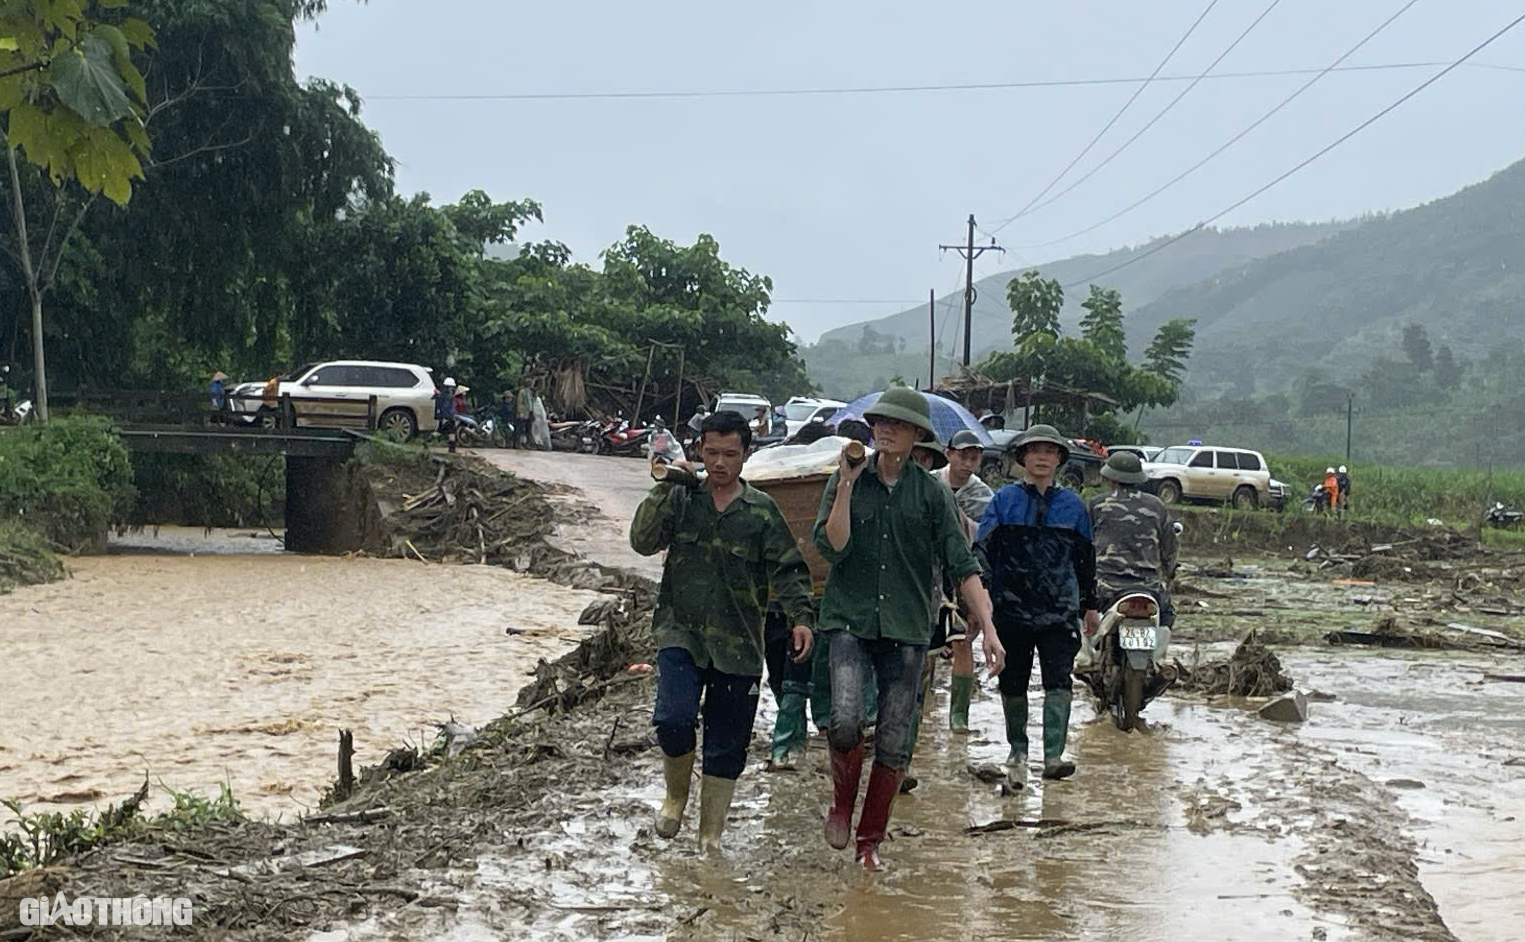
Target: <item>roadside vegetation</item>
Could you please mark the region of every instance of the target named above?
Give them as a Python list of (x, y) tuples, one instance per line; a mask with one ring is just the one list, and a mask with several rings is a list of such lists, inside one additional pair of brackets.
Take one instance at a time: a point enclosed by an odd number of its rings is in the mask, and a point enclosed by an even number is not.
[(45, 425), (23, 427), (0, 435), (0, 521), (26, 528), (63, 552), (77, 552), (102, 546), (111, 523), (122, 518), (134, 499), (133, 472), (127, 451), (105, 418), (80, 416), (59, 419)]
[[(1475, 528), (1495, 500), (1517, 509), (1525, 509), (1525, 469), (1428, 468), (1358, 463), (1347, 465), (1352, 480), (1351, 507), (1346, 518), (1378, 520), (1404, 526), (1422, 524), (1433, 517), (1459, 529)], [(1300, 511), (1301, 501), (1315, 483), (1322, 480), (1325, 468), (1345, 463), (1340, 458), (1274, 454), (1266, 456), (1273, 476), (1289, 485), (1289, 511)]]
[(234, 822), (245, 819), (239, 803), (226, 783), (221, 784), (217, 797), (208, 798), (162, 786), (172, 800), (171, 808), (151, 817), (142, 815), (141, 808), (149, 793), (149, 785), (146, 779), (135, 795), (98, 813), (77, 809), (66, 814), (59, 812), (27, 812), (16, 800), (0, 800), (0, 804), (15, 816), (8, 831), (0, 836), (0, 879), (34, 868), (47, 866), (91, 849), (155, 833), (191, 831), (210, 824)]

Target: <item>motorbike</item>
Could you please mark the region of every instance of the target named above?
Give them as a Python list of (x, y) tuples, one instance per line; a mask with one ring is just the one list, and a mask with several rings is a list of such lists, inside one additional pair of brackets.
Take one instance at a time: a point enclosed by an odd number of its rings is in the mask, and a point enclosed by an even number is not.
[(1525, 512), (1506, 508), (1502, 502), (1496, 502), (1484, 518), (1484, 524), (1497, 528), (1518, 528), (1525, 519)]
[(550, 428), (552, 449), (560, 451), (575, 451), (591, 454), (598, 451), (598, 444), (604, 431), (598, 422), (590, 420), (551, 423)]
[(677, 435), (665, 428), (659, 416), (653, 423), (652, 432), (646, 450), (647, 457), (665, 463), (682, 462), (686, 457), (686, 452)]
[(639, 457), (645, 455), (647, 442), (654, 430), (650, 427), (633, 424), (628, 420), (622, 419), (605, 431), (598, 444), (598, 453), (614, 456)]
[(1329, 507), (1329, 497), (1322, 482), (1313, 485), (1308, 496), (1303, 499), (1302, 508), (1304, 512), (1319, 513), (1327, 511)]
[(1149, 593), (1140, 591), (1123, 595), (1106, 610), (1089, 651), (1083, 649), (1075, 676), (1087, 684), (1096, 698), (1099, 711), (1110, 713), (1117, 728), (1122, 731), (1141, 727), (1140, 714), (1146, 705), (1171, 685), (1176, 678), (1175, 668), (1165, 663), (1171, 628), (1160, 624), (1160, 603)]
[(456, 443), (462, 447), (478, 447), (485, 444), (490, 444), (492, 440), (492, 419), (480, 423), (472, 416), (468, 414), (457, 414), (454, 418), (456, 426)]
[(10, 415), (0, 415), (0, 424), (13, 425), (21, 425), (30, 421), (32, 417), (33, 405), (30, 399), (22, 399), (11, 411)]

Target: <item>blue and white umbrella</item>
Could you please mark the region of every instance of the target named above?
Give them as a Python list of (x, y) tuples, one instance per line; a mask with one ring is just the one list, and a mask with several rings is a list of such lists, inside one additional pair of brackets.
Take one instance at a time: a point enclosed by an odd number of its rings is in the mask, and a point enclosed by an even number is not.
[[(957, 431), (966, 430), (974, 432), (982, 444), (988, 445), (993, 443), (989, 433), (974, 415), (958, 403), (940, 396), (921, 393), (929, 404), (931, 423), (941, 443), (946, 444)], [(855, 400), (832, 415), (833, 425), (848, 419), (863, 420), (863, 413), (878, 400), (882, 393), (874, 392)]]

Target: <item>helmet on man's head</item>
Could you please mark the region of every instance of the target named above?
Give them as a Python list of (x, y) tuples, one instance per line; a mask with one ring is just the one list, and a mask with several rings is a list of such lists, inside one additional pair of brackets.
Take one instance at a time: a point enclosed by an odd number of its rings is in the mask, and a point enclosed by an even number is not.
[(1325, 474), (1331, 475), (1336, 473), (1335, 468), (1332, 466), (1326, 468)]
[(1144, 483), (1147, 479), (1138, 456), (1129, 452), (1119, 452), (1110, 456), (1100, 473), (1102, 477), (1120, 484), (1135, 485)]
[(1343, 474), (1347, 473), (1347, 468), (1344, 464), (1338, 467), (1338, 473)]
[(1038, 424), (1030, 427), (1021, 433), (1008, 447), (1008, 451), (1016, 463), (1025, 467), (1025, 453), (1028, 446), (1039, 443), (1053, 444), (1060, 449), (1059, 464), (1064, 464), (1069, 458), (1071, 447), (1069, 442), (1052, 426), (1045, 424)]
[(912, 447), (912, 458), (919, 450), (929, 455), (931, 459), (931, 464), (929, 470), (935, 471), (947, 466), (949, 462), (943, 444), (934, 435), (932, 439), (915, 442)]
[(894, 386), (882, 393), (877, 401), (864, 410), (863, 419), (871, 425), (874, 417), (883, 417), (905, 422), (921, 430), (919, 440), (936, 442), (937, 437), (931, 423), (930, 407), (924, 394), (910, 387)]

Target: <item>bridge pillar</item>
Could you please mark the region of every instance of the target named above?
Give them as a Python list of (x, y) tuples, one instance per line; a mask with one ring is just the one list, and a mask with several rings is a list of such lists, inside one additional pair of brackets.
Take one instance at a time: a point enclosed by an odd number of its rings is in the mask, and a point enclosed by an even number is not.
[(288, 456), (286, 462), (285, 544), (287, 551), (336, 555), (362, 550), (374, 551), (379, 522), (379, 513), (368, 485), (356, 462), (350, 459)]

